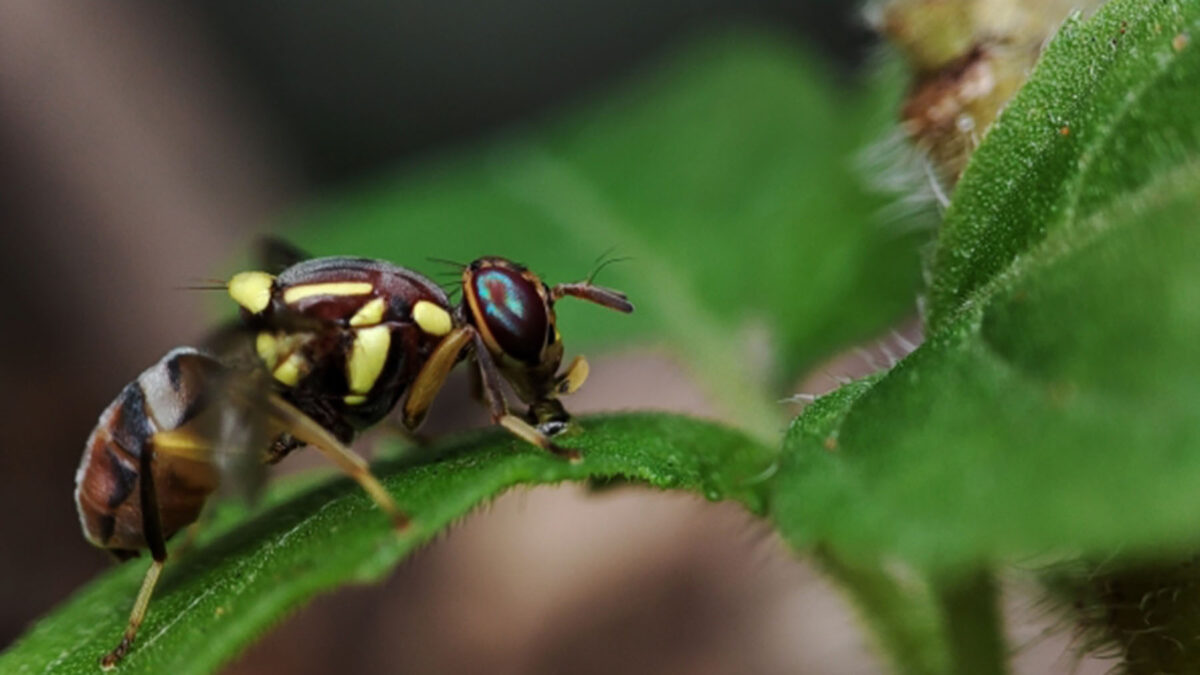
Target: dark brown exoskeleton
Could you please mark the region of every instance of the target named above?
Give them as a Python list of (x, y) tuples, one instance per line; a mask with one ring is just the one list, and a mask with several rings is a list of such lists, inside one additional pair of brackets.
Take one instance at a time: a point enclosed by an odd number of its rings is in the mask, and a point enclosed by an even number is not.
[[(140, 375), (107, 407), (88, 441), (76, 479), (76, 500), (86, 539), (123, 560), (148, 547), (153, 557), (119, 645), (101, 659), (103, 667), (114, 667), (131, 647), (166, 559), (166, 540), (196, 520), (209, 497), (232, 471), (260, 469), (304, 445), (312, 445), (357, 481), (400, 529), (409, 521), (363, 460), (347, 446), (358, 432), (382, 420), (403, 400), (402, 424), (415, 431), (454, 365), (465, 358), (472, 360), (493, 421), (529, 443), (561, 456), (577, 460), (578, 454), (549, 440), (570, 422), (558, 396), (575, 391), (587, 377), (588, 366), (579, 356), (560, 374), (563, 349), (552, 306), (561, 296), (572, 295), (627, 313), (634, 309), (622, 293), (583, 282), (548, 287), (527, 268), (497, 257), (482, 258), (462, 268), (463, 302), (453, 308), (441, 288), (420, 274), (384, 261), (337, 257), (289, 262), (277, 275), (255, 271), (236, 274), (225, 287), (242, 309), (242, 328), (226, 332), (219, 349), (176, 348)], [(499, 386), (503, 377), (528, 407), (524, 417), (511, 414)]]

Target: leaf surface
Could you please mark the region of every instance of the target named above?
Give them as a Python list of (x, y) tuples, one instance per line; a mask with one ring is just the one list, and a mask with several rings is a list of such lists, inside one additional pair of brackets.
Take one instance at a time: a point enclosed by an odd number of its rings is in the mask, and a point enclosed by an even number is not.
[(810, 408), (791, 428), (774, 504), (776, 521), (794, 541), (806, 545), (819, 542), (855, 561), (900, 561), (944, 575), (959, 576), (983, 565), (1051, 554), (1160, 554), (1187, 550), (1200, 542), (1200, 415), (1200, 226), (1200, 172), (1194, 140), (1200, 136), (1200, 112), (1180, 102), (1200, 88), (1200, 50), (1185, 38), (1200, 28), (1200, 4), (1133, 0), (1112, 2), (1090, 22), (1070, 21), (974, 157), (948, 214), (935, 259), (930, 334), (924, 345), (887, 374), (856, 384)]
[[(413, 466), (396, 461), (375, 465), (385, 486), (414, 518), (413, 526), (398, 536), (357, 485), (343, 478), (282, 487), (252, 514), (226, 514), (201, 545), (168, 566), (134, 648), (120, 666), (120, 673), (209, 673), (219, 668), (261, 633), (312, 596), (347, 583), (372, 583), (390, 572), (403, 557), (484, 502), (517, 485), (553, 484), (568, 480), (625, 479), (657, 488), (688, 490), (713, 500), (733, 499), (755, 512), (762, 511), (761, 484), (754, 479), (771, 463), (772, 452), (738, 432), (707, 422), (672, 415), (627, 414), (582, 419), (585, 430), (562, 443), (585, 452), (585, 461), (572, 465), (540, 452), (496, 431), (477, 432), (444, 442), (430, 451), (438, 460)], [(98, 673), (98, 659), (118, 642), (147, 561), (125, 563), (97, 579), (41, 621), (0, 658), (0, 673)]]

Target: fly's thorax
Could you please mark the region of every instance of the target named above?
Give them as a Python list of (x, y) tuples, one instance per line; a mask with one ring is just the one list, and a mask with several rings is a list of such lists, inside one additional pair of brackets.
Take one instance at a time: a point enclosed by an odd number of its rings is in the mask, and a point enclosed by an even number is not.
[(256, 330), (254, 349), (277, 385), (287, 397), (316, 419), (334, 422), (341, 418), (354, 427), (367, 426), (382, 417), (392, 408), (438, 341), (455, 327), (445, 292), (430, 280), (410, 270), (382, 261), (358, 258), (339, 257), (311, 259), (289, 267), (275, 277), (258, 271), (236, 275), (229, 284), (229, 293), (242, 308), (245, 321)]
[(330, 325), (365, 326), (383, 322), (411, 320), (420, 305), (422, 315), (429, 317), (430, 307), (448, 317), (449, 303), (442, 289), (425, 277), (411, 270), (384, 261), (346, 257), (330, 257), (304, 261), (285, 269), (277, 276), (259, 271), (243, 272), (233, 276), (227, 286), (229, 294), (242, 309), (247, 319), (281, 327), (306, 326), (317, 329)]

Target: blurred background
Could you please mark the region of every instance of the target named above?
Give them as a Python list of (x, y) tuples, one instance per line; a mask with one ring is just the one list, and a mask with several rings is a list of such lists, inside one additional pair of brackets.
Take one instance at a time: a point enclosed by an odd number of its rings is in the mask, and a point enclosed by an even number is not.
[[(0, 4), (0, 268), (6, 302), (0, 352), (0, 408), (6, 440), (0, 455), (0, 648), (16, 639), (26, 626), (110, 563), (82, 540), (71, 496), (73, 472), (96, 417), (125, 383), (172, 346), (192, 342), (210, 325), (207, 300), (176, 288), (224, 272), (251, 238), (303, 203), (392, 168), (493, 136), (556, 107), (572, 104), (637, 70), (689, 35), (727, 23), (765, 24), (819, 50), (835, 79), (850, 81), (871, 52), (872, 40), (852, 2), (760, 0), (505, 2), (255, 1), (76, 3), (59, 0), (16, 0)], [(234, 673), (424, 672), (871, 673), (881, 672), (842, 598), (736, 507), (630, 489), (594, 496), (566, 487), (510, 494), (408, 562), (381, 587), (348, 589), (317, 599), (229, 668)], [(636, 349), (594, 358), (593, 379), (573, 403), (573, 411), (651, 407), (714, 415), (717, 408), (667, 355)], [(1022, 672), (1068, 672), (1078, 664), (1065, 652), (1068, 634), (1043, 635), (1050, 624), (1018, 593), (1014, 642)], [(442, 396), (429, 427), (434, 433), (484, 422), (457, 379)], [(863, 367), (836, 361), (814, 378)]]

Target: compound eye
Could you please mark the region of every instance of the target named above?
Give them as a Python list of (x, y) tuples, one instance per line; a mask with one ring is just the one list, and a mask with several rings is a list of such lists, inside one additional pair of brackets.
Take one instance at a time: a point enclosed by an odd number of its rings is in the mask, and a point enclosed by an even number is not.
[(480, 316), (500, 349), (510, 356), (527, 363), (535, 364), (540, 361), (542, 350), (546, 343), (548, 319), (545, 303), (534, 283), (515, 270), (497, 266), (484, 268), (474, 275), (472, 291), (477, 298)]

